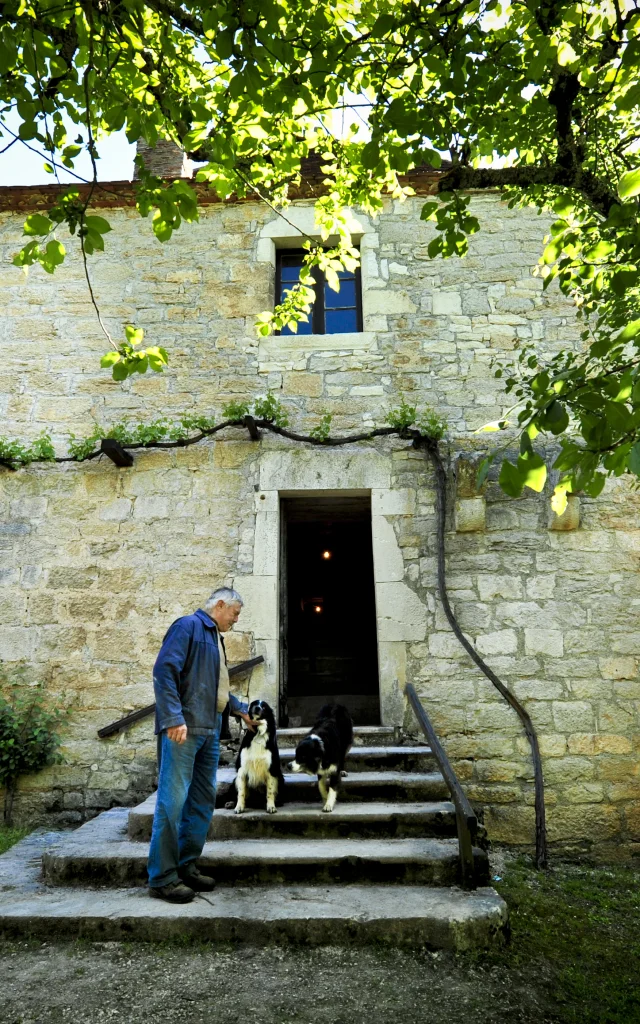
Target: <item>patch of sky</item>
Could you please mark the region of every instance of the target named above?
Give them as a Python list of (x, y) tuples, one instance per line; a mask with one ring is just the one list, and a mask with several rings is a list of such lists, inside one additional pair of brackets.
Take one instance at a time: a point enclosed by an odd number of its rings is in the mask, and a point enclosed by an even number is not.
[[(51, 159), (37, 140), (17, 141), (6, 149), (17, 134), (22, 120), (16, 111), (9, 111), (0, 117), (0, 150), (5, 149), (0, 156), (0, 186), (55, 184), (57, 182), (68, 184), (93, 179), (93, 171), (88, 153), (84, 149), (74, 161), (73, 172), (59, 164), (55, 169), (57, 173), (52, 174), (45, 169), (45, 163), (50, 163)], [(99, 158), (97, 162), (98, 181), (132, 180), (135, 146), (127, 142), (126, 133), (122, 130), (111, 135), (99, 137), (97, 143)], [(69, 133), (69, 141), (73, 141), (79, 134), (86, 134), (69, 120), (65, 119)]]

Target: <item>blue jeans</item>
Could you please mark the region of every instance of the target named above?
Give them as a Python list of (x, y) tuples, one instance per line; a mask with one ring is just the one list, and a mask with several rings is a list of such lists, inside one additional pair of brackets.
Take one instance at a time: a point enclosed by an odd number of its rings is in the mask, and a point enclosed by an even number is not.
[(194, 735), (189, 733), (185, 742), (180, 744), (170, 740), (165, 730), (160, 737), (161, 758), (156, 807), (153, 822), (148, 864), (149, 886), (160, 887), (178, 880), (178, 870), (196, 861), (202, 852), (215, 807), (217, 773), (219, 753), (221, 715), (218, 715), (217, 730), (214, 735)]

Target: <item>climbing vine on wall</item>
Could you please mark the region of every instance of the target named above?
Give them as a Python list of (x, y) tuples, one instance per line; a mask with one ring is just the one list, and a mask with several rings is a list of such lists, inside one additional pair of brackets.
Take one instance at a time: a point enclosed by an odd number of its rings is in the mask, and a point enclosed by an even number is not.
[[(67, 444), (69, 456), (57, 458), (50, 434), (45, 432), (29, 444), (0, 436), (0, 465), (12, 470), (37, 462), (80, 462), (92, 459), (101, 454), (100, 446), (102, 439), (113, 439), (126, 448), (178, 447), (195, 443), (229, 426), (244, 426), (247, 417), (254, 419), (259, 426), (269, 426), (284, 432), (289, 425), (289, 416), (285, 408), (272, 392), (257, 398), (252, 403), (233, 401), (222, 407), (222, 421), (217, 423), (214, 415), (185, 414), (176, 421), (163, 417), (148, 423), (119, 422), (106, 427), (96, 425), (91, 433), (84, 437), (70, 436)], [(414, 426), (425, 436), (440, 440), (446, 429), (446, 422), (434, 409), (427, 407), (419, 412), (417, 407), (409, 405), (402, 396), (400, 406), (387, 414), (386, 421), (391, 429), (379, 428), (356, 437), (358, 441), (384, 433), (400, 432)], [(330, 436), (331, 414), (326, 413), (308, 436), (312, 443), (334, 444)], [(296, 440), (308, 438), (286, 431), (284, 435)]]

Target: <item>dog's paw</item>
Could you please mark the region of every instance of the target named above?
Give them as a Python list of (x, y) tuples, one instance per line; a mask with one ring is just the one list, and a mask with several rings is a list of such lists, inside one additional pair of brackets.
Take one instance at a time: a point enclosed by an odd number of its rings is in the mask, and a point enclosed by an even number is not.
[(325, 804), (322, 809), (324, 813), (331, 813), (333, 809), (333, 805)]
[(274, 806), (267, 806), (266, 810), (268, 814), (272, 814), (276, 813), (276, 807)]
[(235, 814), (242, 814), (244, 810), (244, 808), (237, 806), (235, 808)]

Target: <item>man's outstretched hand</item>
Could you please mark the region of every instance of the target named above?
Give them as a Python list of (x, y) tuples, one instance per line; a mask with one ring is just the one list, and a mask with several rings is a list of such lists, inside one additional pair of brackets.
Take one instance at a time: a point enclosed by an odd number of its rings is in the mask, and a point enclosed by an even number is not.
[[(167, 734), (169, 739), (174, 742), (181, 744), (185, 742), (187, 738), (187, 725), (179, 725), (167, 729)], [(247, 727), (253, 732), (257, 730), (257, 723), (252, 720), (247, 713), (238, 712), (238, 717), (242, 719)]]
[(257, 728), (257, 723), (251, 719), (247, 713), (238, 712), (238, 717), (242, 719), (242, 720), (250, 731), (255, 732)]
[(179, 725), (167, 729), (168, 738), (174, 742), (181, 744), (185, 742), (187, 738), (187, 725)]

